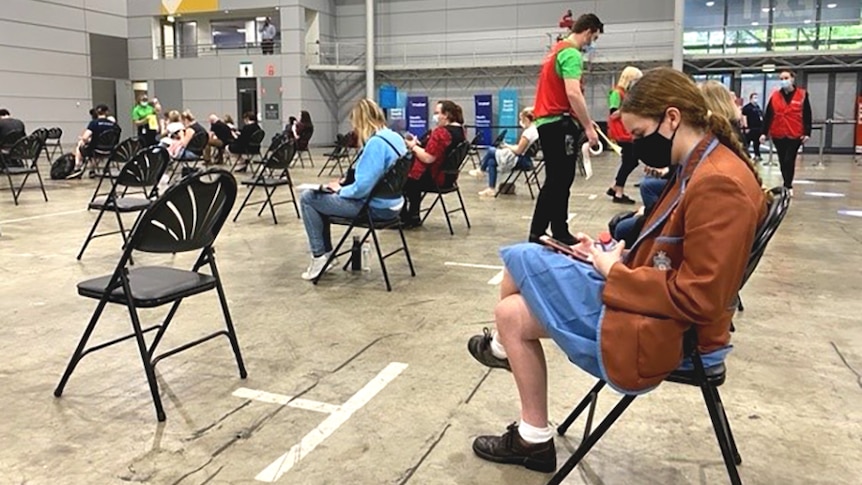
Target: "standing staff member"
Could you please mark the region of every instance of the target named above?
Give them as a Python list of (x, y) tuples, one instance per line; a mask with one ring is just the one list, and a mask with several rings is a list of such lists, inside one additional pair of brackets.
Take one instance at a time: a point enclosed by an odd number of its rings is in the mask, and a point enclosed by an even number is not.
[(634, 200), (625, 195), (624, 188), (627, 178), (638, 165), (639, 161), (634, 152), (631, 134), (627, 132), (622, 124), (618, 111), (625, 97), (626, 93), (643, 75), (640, 69), (632, 66), (628, 66), (623, 69), (617, 84), (610, 93), (608, 102), (609, 108), (608, 129), (609, 135), (621, 148), (621, 163), (616, 176), (614, 186), (608, 189), (607, 195), (613, 197), (613, 203), (635, 204)]
[(747, 128), (745, 139), (746, 150), (753, 142), (754, 146), (755, 161), (761, 162), (760, 142), (760, 138), (763, 132), (763, 112), (758, 103), (758, 97), (757, 93), (750, 93), (750, 102), (742, 108), (742, 114), (744, 115)]
[(778, 154), (780, 166), (785, 188), (789, 189), (791, 196), (795, 171), (795, 160), (799, 147), (810, 139), (812, 128), (812, 114), (808, 96), (805, 90), (795, 86), (795, 75), (792, 71), (784, 70), (779, 75), (781, 89), (774, 91), (770, 99), (763, 122), (763, 134), (760, 139), (762, 143), (767, 137), (771, 138)]
[(581, 148), (577, 144), (583, 129), (591, 146), (598, 145), (598, 138), (587, 108), (581, 84), (583, 62), (581, 51), (592, 45), (603, 31), (603, 24), (595, 14), (583, 14), (573, 25), (571, 34), (555, 45), (552, 51), (545, 59), (538, 82), (535, 106), (536, 124), (545, 159), (546, 181), (540, 191), (532, 220), (529, 239), (537, 242), (539, 237), (544, 235), (549, 225), (554, 238), (567, 244), (574, 244), (577, 240), (569, 233), (567, 221), (570, 188), (574, 180), (577, 158)]
[(134, 107), (132, 111), (132, 120), (137, 129), (140, 141), (143, 148), (157, 144), (158, 130), (158, 123), (157, 112), (155, 106), (149, 103), (148, 97), (145, 93), (140, 99), (139, 104)]
[(260, 29), (262, 54), (266, 55), (274, 53), (274, 43), (277, 32), (275, 26), (271, 23), (271, 19), (267, 17), (263, 25)]

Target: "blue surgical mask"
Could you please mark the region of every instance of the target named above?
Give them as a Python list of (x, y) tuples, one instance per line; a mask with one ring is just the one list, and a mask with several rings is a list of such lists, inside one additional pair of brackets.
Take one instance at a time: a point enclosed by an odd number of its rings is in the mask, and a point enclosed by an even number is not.
[(583, 50), (584, 53), (590, 55), (595, 53), (596, 52), (596, 48), (593, 44), (589, 44), (584, 47)]
[(434, 114), (432, 118), (433, 123), (435, 124), (439, 124), (439, 116), (438, 114)]
[(792, 87), (793, 85), (792, 81), (788, 79), (783, 79), (785, 80), (780, 80), (780, 85), (782, 89), (786, 90)]

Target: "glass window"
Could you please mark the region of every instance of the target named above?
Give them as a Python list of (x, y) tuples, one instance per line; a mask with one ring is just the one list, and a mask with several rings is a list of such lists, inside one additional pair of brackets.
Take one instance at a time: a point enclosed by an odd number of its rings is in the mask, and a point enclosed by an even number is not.
[[(210, 22), (213, 45), (217, 48), (225, 49), (246, 47), (248, 33), (247, 21), (242, 19), (236, 20), (226, 20), (214, 21)], [(254, 31), (250, 32), (253, 40)]]

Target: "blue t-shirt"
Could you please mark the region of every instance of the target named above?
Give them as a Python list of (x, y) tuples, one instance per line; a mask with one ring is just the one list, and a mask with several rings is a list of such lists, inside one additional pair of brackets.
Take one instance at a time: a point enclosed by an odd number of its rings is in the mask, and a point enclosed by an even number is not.
[(100, 135), (104, 132), (117, 126), (114, 122), (111, 121), (106, 118), (98, 118), (89, 122), (87, 129), (92, 133), (91, 142), (97, 142)]
[[(395, 163), (398, 159), (405, 155), (407, 151), (406, 144), (401, 136), (388, 128), (383, 128), (366, 141), (355, 167), (355, 180), (353, 184), (343, 187), (338, 193), (343, 198), (364, 200), (371, 192), (379, 181)], [(376, 197), (372, 199), (369, 205), (376, 209), (384, 209), (399, 210), (403, 204), (403, 198), (399, 196), (394, 198), (382, 198)]]

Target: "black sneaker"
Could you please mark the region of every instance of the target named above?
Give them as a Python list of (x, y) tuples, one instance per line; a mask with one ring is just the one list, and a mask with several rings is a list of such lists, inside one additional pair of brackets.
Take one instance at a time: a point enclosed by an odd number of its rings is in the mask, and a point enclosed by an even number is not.
[(491, 342), (493, 337), (489, 328), (485, 327), (482, 335), (475, 335), (468, 340), (468, 350), (473, 357), (480, 363), (488, 367), (505, 369), (511, 372), (511, 368), (507, 359), (501, 359), (493, 355), (491, 348)]
[(520, 465), (532, 470), (547, 473), (556, 471), (556, 452), (553, 438), (543, 443), (532, 444), (526, 442), (519, 436), (517, 423), (513, 423), (507, 427), (507, 432), (501, 436), (478, 436), (473, 443), (473, 452), (482, 459), (498, 463)]
[(632, 205), (636, 204), (636, 201), (628, 197), (628, 196), (624, 194), (618, 197), (616, 196), (613, 197), (613, 203), (621, 204)]
[(609, 188), (606, 192), (606, 196), (607, 195), (611, 197), (616, 197), (616, 192), (613, 188)]
[(552, 238), (562, 243), (567, 245), (572, 246), (578, 243), (578, 240), (566, 230), (566, 233), (558, 233), (554, 232)]

